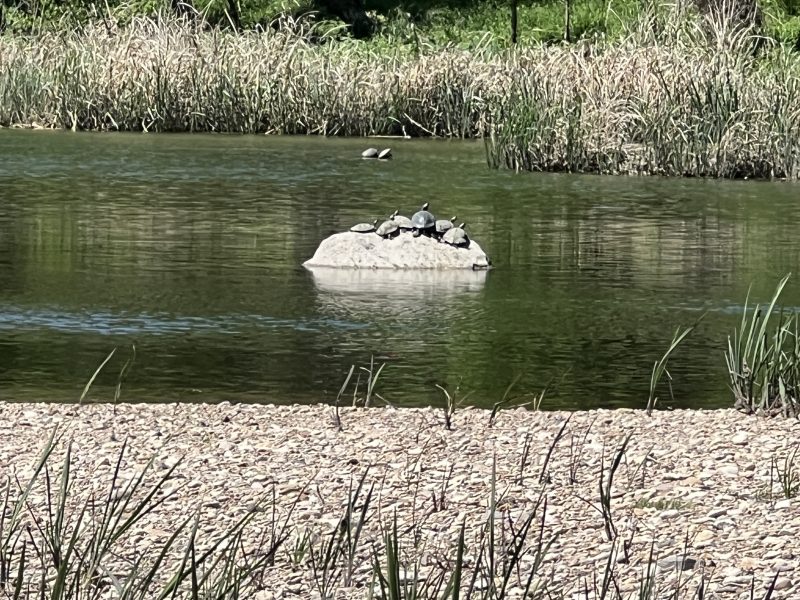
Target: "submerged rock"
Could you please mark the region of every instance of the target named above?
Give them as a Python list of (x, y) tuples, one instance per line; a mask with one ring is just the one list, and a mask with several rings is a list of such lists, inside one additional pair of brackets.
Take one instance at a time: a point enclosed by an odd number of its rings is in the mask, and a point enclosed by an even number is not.
[(305, 262), (304, 266), (311, 267), (367, 268), (384, 269), (487, 269), (490, 265), (490, 261), (478, 243), (472, 240), (467, 248), (457, 248), (428, 237), (421, 236), (415, 238), (411, 232), (404, 232), (392, 239), (384, 239), (375, 234), (362, 234), (347, 231), (333, 235), (322, 241), (312, 258)]

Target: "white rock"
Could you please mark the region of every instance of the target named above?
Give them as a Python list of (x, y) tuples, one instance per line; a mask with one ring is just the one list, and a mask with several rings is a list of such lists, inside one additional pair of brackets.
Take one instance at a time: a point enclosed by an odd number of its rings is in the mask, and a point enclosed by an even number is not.
[(746, 432), (741, 432), (734, 435), (731, 439), (731, 443), (738, 445), (742, 445), (747, 444), (750, 436)]
[(385, 239), (373, 233), (363, 234), (349, 231), (332, 235), (321, 242), (313, 257), (303, 264), (307, 267), (334, 267), (376, 269), (484, 269), (489, 267), (489, 259), (477, 242), (471, 240), (468, 248), (457, 248), (425, 236), (415, 237), (409, 232), (404, 232), (392, 239)]

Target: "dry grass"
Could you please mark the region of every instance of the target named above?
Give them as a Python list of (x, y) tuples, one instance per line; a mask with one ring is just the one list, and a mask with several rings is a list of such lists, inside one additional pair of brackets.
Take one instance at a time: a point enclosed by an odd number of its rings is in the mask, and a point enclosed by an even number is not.
[(620, 41), (501, 50), (489, 43), (469, 52), (452, 47), (421, 49), (379, 47), (359, 42), (322, 40), (302, 23), (288, 22), (266, 32), (237, 34), (198, 28), (184, 22), (139, 20), (120, 30), (100, 25), (80, 32), (45, 33), (32, 37), (0, 37), (0, 124), (76, 129), (308, 134), (357, 136), (406, 133), (413, 136), (486, 137), (488, 164), (516, 169), (725, 177), (798, 177), (797, 153), (800, 136), (800, 61), (795, 54), (756, 37), (748, 29), (728, 27), (725, 20), (653, 11)]
[(378, 53), (352, 42), (314, 44), (314, 33), (295, 23), (264, 33), (236, 34), (198, 29), (184, 22), (139, 20), (124, 29), (110, 31), (100, 26), (80, 33), (41, 34), (35, 37), (0, 37), (0, 124), (77, 129), (307, 134), (360, 136), (381, 133), (401, 133), (403, 125), (410, 135), (475, 136), (478, 132), (477, 111), (472, 107), (490, 84), (487, 69), (475, 74), (473, 67), (482, 57), (452, 50), (412, 59), (408, 54)]

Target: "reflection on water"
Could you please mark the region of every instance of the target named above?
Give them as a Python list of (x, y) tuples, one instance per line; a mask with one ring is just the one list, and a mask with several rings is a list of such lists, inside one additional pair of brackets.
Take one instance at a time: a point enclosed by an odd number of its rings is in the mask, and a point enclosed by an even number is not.
[(306, 267), (312, 274), (317, 293), (317, 301), (321, 312), (339, 317), (356, 318), (368, 321), (377, 317), (389, 320), (415, 314), (424, 314), (431, 319), (444, 319), (455, 316), (465, 303), (481, 301), (477, 294), (485, 286), (488, 270), (432, 270), (342, 269), (319, 267)]
[[(435, 384), (460, 384), (475, 403), (490, 407), (518, 374), (520, 392), (547, 389), (545, 407), (642, 406), (647, 399), (651, 365), (664, 353), (677, 326), (688, 326), (704, 311), (708, 315), (670, 362), (675, 406), (718, 406), (730, 403), (722, 353), (751, 283), (753, 300), (769, 299), (777, 281), (800, 262), (798, 186), (785, 184), (513, 174), (486, 170), (481, 144), (414, 140), (396, 144), (393, 162), (361, 161), (362, 140), (213, 136), (84, 135), (3, 130), (0, 169), (0, 398), (76, 401), (89, 377), (115, 346), (119, 349), (94, 382), (93, 398), (110, 399), (120, 370), (136, 346), (136, 363), (126, 380), (122, 400), (315, 402), (333, 399), (351, 364), (386, 362), (381, 393), (397, 405), (442, 402)], [(399, 211), (409, 215), (426, 200), (437, 215), (458, 214), (495, 263), (492, 272), (308, 271), (300, 266), (328, 234)], [(800, 281), (791, 279), (783, 295), (786, 306), (800, 305)]]

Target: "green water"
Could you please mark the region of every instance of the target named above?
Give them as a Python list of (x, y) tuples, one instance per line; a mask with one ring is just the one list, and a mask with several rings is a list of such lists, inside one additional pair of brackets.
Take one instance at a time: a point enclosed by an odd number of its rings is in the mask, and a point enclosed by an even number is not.
[[(518, 392), (536, 392), (548, 386), (544, 408), (642, 406), (647, 400), (651, 364), (665, 351), (676, 327), (690, 324), (705, 310), (709, 315), (671, 362), (675, 407), (715, 407), (730, 404), (722, 352), (752, 282), (754, 298), (765, 300), (782, 274), (796, 269), (800, 252), (798, 186), (792, 184), (620, 178), (488, 171), (480, 143), (393, 140), (395, 159), (389, 162), (362, 161), (359, 152), (375, 141), (278, 137), (99, 135), (4, 130), (0, 132), (0, 393), (2, 400), (76, 401), (95, 369), (115, 346), (118, 350), (98, 376), (90, 395), (92, 401), (112, 400), (120, 369), (136, 347), (136, 359), (122, 387), (121, 401), (203, 401), (312, 402), (332, 400), (351, 364), (387, 363), (378, 390), (388, 401), (407, 406), (441, 402), (437, 383), (471, 392), (468, 402), (489, 407), (518, 374)], [(425, 200), (442, 216), (460, 215), (497, 266), (490, 273), (427, 276), (372, 272), (320, 278), (300, 267), (326, 235), (399, 209), (408, 215)], [(800, 305), (800, 276), (788, 284), (783, 303)]]

